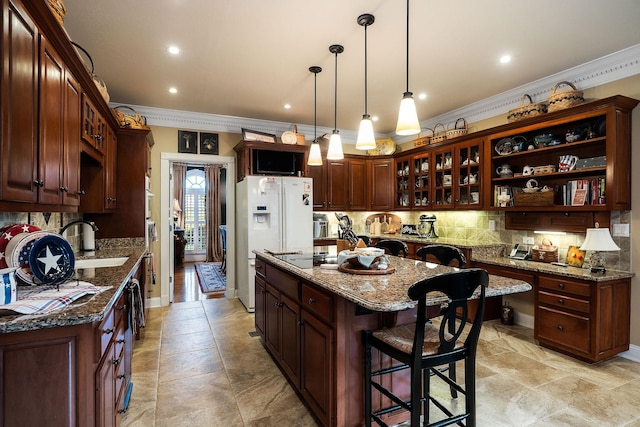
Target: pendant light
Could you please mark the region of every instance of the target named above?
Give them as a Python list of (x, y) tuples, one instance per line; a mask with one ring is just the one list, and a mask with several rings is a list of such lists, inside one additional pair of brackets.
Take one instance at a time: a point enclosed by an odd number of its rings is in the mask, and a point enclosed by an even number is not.
[(337, 126), (337, 60), (338, 54), (344, 52), (344, 47), (338, 44), (329, 46), (329, 51), (335, 54), (335, 64), (334, 87), (334, 128), (330, 140), (327, 155), (327, 160), (340, 160), (344, 158), (341, 138)]
[(409, 9), (409, 0), (407, 0), (406, 29), (406, 90), (401, 101), (397, 123), (396, 134), (401, 135), (413, 135), (419, 133), (421, 130), (416, 110), (416, 107), (412, 92), (409, 91)]
[(320, 148), (317, 137), (317, 128), (316, 130), (317, 122), (317, 74), (322, 71), (322, 68), (318, 66), (313, 66), (309, 68), (310, 72), (314, 73), (314, 139), (312, 142), (310, 152), (308, 159), (307, 164), (311, 166), (322, 166), (322, 161)]
[(369, 14), (362, 14), (357, 19), (358, 24), (364, 27), (365, 39), (364, 49), (365, 65), (365, 76), (364, 80), (365, 82), (365, 111), (361, 120), (355, 148), (361, 150), (368, 150), (377, 148), (371, 119), (367, 111), (367, 27), (373, 23), (375, 19), (373, 15)]

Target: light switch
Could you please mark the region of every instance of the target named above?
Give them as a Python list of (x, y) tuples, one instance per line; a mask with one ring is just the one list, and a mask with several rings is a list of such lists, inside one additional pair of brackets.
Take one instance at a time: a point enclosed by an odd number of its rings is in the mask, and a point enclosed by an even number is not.
[(613, 224), (612, 230), (612, 234), (613, 236), (622, 237), (629, 237), (630, 230), (629, 228), (629, 224)]

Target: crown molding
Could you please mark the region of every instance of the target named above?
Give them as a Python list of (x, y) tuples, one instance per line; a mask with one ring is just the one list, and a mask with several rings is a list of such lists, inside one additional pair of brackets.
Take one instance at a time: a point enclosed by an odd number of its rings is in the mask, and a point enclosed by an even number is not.
[[(511, 109), (519, 106), (522, 95), (526, 93), (534, 99), (547, 99), (553, 86), (560, 81), (568, 81), (575, 84), (581, 90), (587, 89), (635, 75), (640, 73), (640, 43), (628, 48), (512, 89), (421, 122), (421, 126), (431, 128), (437, 123), (450, 123), (462, 117), (470, 123), (507, 113)], [(131, 105), (135, 110), (145, 116), (149, 125), (168, 127), (240, 134), (242, 128), (246, 128), (279, 135), (291, 129), (290, 123), (232, 116), (174, 110), (136, 105)], [(357, 138), (357, 130), (340, 130), (343, 143), (354, 144)], [(314, 125), (297, 125), (298, 132), (306, 135), (310, 141), (314, 131)], [(394, 137), (398, 143), (411, 141), (416, 136), (398, 137), (394, 134), (376, 136), (383, 137)], [(333, 128), (317, 127), (317, 135), (331, 134)], [(120, 104), (111, 103), (111, 108)]]

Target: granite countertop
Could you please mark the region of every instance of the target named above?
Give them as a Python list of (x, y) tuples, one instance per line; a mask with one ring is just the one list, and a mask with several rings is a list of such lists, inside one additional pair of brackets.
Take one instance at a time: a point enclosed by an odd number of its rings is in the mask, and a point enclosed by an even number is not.
[[(378, 235), (367, 233), (360, 234), (365, 235), (373, 239), (394, 239), (412, 243), (416, 243), (425, 245), (434, 244), (445, 244), (455, 246), (459, 248), (469, 249), (488, 248), (501, 248), (505, 246), (503, 243), (489, 243), (466, 239), (460, 239), (440, 237), (434, 239), (417, 236), (419, 235), (403, 234), (384, 234)], [(338, 237), (332, 236), (333, 237), (319, 238), (315, 238), (314, 241), (319, 241), (336, 240)]]
[(77, 259), (96, 258), (128, 257), (128, 259), (122, 266), (97, 268), (83, 271), (78, 269), (77, 278), (97, 286), (106, 286), (111, 287), (98, 295), (86, 295), (63, 309), (46, 315), (24, 315), (20, 314), (0, 316), (0, 334), (14, 332), (35, 330), (43, 328), (76, 325), (101, 321), (121, 294), (132, 272), (141, 261), (146, 252), (144, 245), (137, 245), (133, 246), (122, 246), (100, 249), (91, 254), (78, 254)]
[(632, 278), (635, 274), (630, 272), (611, 270), (607, 270), (605, 274), (599, 274), (593, 273), (588, 269), (567, 266), (567, 267), (553, 265), (549, 263), (540, 262), (525, 260), (519, 260), (513, 259), (503, 256), (492, 256), (489, 254), (477, 254), (473, 251), (472, 256), (472, 261), (503, 267), (507, 267), (530, 272), (544, 273), (596, 282)]
[[(393, 273), (382, 275), (361, 275), (345, 273), (335, 270), (330, 270), (317, 267), (302, 269), (279, 259), (265, 252), (259, 251), (254, 251), (258, 257), (282, 269), (361, 306), (376, 311), (384, 311), (388, 312), (408, 309), (415, 306), (415, 302), (408, 297), (407, 290), (415, 282), (426, 277), (455, 270), (450, 267), (403, 258), (390, 256), (391, 265), (397, 270)], [(486, 292), (486, 296), (496, 296), (529, 291), (533, 289), (531, 285), (523, 281), (494, 275), (490, 275), (490, 283)], [(438, 305), (446, 301), (446, 296), (441, 298), (431, 298), (429, 304)]]

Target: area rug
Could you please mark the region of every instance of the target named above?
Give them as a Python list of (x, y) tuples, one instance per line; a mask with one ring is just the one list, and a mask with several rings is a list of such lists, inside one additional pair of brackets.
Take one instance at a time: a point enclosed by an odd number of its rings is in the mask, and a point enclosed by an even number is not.
[(216, 293), (223, 294), (226, 290), (226, 275), (221, 270), (221, 263), (196, 263), (195, 267), (200, 287), (203, 293), (209, 294)]

